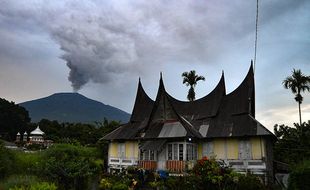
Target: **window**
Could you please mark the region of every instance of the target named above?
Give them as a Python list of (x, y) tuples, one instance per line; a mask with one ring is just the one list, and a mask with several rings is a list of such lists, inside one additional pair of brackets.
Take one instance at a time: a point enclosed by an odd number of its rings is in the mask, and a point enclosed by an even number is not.
[(192, 143), (178, 142), (180, 143), (173, 143), (167, 144), (167, 159), (170, 160), (196, 160), (197, 158), (197, 145)]
[(168, 160), (172, 160), (172, 144), (168, 144)]
[(187, 144), (186, 147), (187, 145), (186, 152), (187, 160), (197, 160), (197, 146), (194, 144)]
[(119, 157), (124, 158), (125, 158), (125, 143), (119, 143), (118, 146), (118, 153)]
[(183, 144), (179, 144), (179, 160), (183, 160)]
[(250, 159), (252, 158), (251, 149), (251, 144), (249, 140), (243, 140), (239, 141), (239, 159)]
[(140, 155), (139, 159), (142, 160), (156, 160), (156, 152), (151, 150), (144, 150), (140, 149)]
[(174, 160), (178, 160), (178, 144), (173, 144), (173, 150)]
[(155, 160), (155, 155), (154, 151), (150, 150), (149, 152), (151, 153), (149, 153), (150, 157), (149, 160)]
[(140, 153), (139, 157), (140, 155), (139, 159), (142, 160), (143, 160), (144, 156), (144, 153), (142, 149), (140, 149)]
[(211, 157), (213, 154), (213, 142), (211, 141), (207, 142), (204, 142), (203, 145), (203, 156)]

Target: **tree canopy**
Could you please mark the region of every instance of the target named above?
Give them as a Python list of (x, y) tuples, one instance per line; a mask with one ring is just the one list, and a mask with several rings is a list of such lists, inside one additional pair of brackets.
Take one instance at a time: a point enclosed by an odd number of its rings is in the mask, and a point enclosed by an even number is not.
[(195, 91), (194, 89), (197, 84), (197, 82), (201, 80), (205, 80), (206, 79), (202, 76), (200, 76), (196, 75), (196, 71), (194, 70), (189, 71), (191, 72), (183, 72), (182, 74), (183, 80), (183, 84), (187, 85), (185, 86), (190, 86), (190, 88), (188, 92), (187, 99), (190, 101), (194, 101), (195, 99)]
[(26, 127), (29, 122), (30, 122), (30, 118), (28, 112), (25, 108), (15, 104), (14, 102), (10, 102), (4, 99), (0, 98), (0, 136), (4, 139), (9, 141), (13, 141), (15, 139), (17, 132), (23, 133), (22, 132), (26, 131)]
[(304, 75), (299, 69), (297, 70), (293, 69), (292, 74), (292, 75), (287, 77), (283, 82), (284, 87), (291, 90), (294, 95), (295, 93), (295, 99), (298, 103), (299, 107), (299, 112), (300, 126), (302, 122), (301, 117), (301, 111), (300, 104), (302, 103), (303, 99), (301, 92), (308, 91), (310, 91), (310, 76)]
[(310, 159), (310, 119), (307, 123), (305, 122), (300, 125), (296, 123), (295, 122), (294, 127), (291, 127), (283, 125), (275, 125), (274, 128), (275, 135), (277, 136), (278, 140), (276, 144), (275, 145), (274, 150), (275, 159), (282, 162), (290, 164), (295, 164), (300, 162), (304, 160)]

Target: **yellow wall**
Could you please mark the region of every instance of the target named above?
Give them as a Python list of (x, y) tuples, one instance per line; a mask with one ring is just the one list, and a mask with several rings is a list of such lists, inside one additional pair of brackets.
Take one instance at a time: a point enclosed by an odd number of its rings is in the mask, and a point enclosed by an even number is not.
[(112, 157), (118, 157), (118, 143), (116, 142), (111, 142), (109, 145), (109, 156)]
[(225, 139), (217, 139), (213, 141), (214, 145), (213, 143), (214, 153), (216, 157), (216, 159), (225, 159), (226, 154), (225, 151)]
[(133, 155), (133, 147), (134, 149), (133, 144), (131, 141), (126, 141), (125, 144), (125, 157), (127, 158), (131, 158)]
[[(138, 158), (138, 154), (139, 150), (138, 143), (137, 141), (126, 141), (125, 144), (125, 157), (128, 158)], [(118, 150), (119, 152), (119, 144), (121, 143), (115, 142), (111, 142), (109, 145), (109, 156), (112, 157), (118, 157), (120, 156)]]
[(238, 155), (239, 149), (238, 151), (239, 147), (239, 143), (238, 139), (227, 139), (226, 141), (227, 145), (226, 143), (227, 149), (227, 159), (238, 159)]
[(202, 146), (203, 148), (202, 142), (198, 144), (198, 159), (202, 159), (203, 150), (201, 149), (203, 149)]
[(264, 143), (263, 139), (262, 139), (259, 137), (254, 137), (256, 138), (251, 138), (252, 150), (252, 158), (255, 159), (261, 159), (264, 154)]
[(126, 141), (125, 144), (126, 157), (129, 158), (134, 158), (132, 157), (138, 158), (138, 151), (139, 153), (138, 142), (136, 141)]
[(133, 143), (134, 149), (133, 157), (138, 158), (139, 150), (138, 141), (134, 141)]

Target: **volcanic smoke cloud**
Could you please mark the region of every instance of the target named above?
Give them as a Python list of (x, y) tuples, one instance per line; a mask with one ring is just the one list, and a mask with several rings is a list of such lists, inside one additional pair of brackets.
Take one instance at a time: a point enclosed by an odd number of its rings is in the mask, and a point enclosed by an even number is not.
[[(253, 31), (253, 26), (254, 17), (245, 19), (240, 23), (237, 16), (248, 9), (255, 10), (255, 3), (242, 1), (209, 1), (197, 0), (193, 1), (177, 0), (166, 1), (162, 0), (148, 1), (134, 0), (130, 1), (88, 1), (45, 1), (41, 0), (31, 1), (8, 1), (0, 1), (0, 20), (22, 28), (29, 28), (29, 24), (34, 32), (47, 31), (51, 37), (60, 47), (63, 52), (62, 58), (70, 69), (69, 78), (75, 91), (79, 90), (82, 86), (91, 81), (95, 83), (108, 83), (122, 74), (135, 73), (141, 75), (154, 67), (171, 62), (190, 63), (205, 63), (215, 59), (219, 53), (222, 55), (226, 45), (230, 41), (242, 38)], [(274, 15), (275, 10), (269, 10)], [(221, 2), (224, 6), (218, 6)], [(224, 31), (219, 33), (213, 31)]]

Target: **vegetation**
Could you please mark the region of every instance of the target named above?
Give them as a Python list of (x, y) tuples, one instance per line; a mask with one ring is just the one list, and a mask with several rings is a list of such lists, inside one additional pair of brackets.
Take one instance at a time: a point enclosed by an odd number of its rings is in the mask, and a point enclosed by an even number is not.
[(218, 162), (214, 159), (209, 159), (205, 157), (202, 159), (197, 161), (196, 165), (194, 166), (193, 170), (183, 176), (176, 177), (170, 176), (161, 176), (160, 174), (152, 172), (148, 173), (137, 169), (129, 168), (126, 175), (122, 174), (118, 175), (110, 175), (104, 176), (100, 182), (99, 188), (103, 189), (135, 189), (164, 189), (185, 190), (189, 189), (196, 190), (202, 190), (206, 189), (211, 190), (220, 190), (224, 189), (228, 190), (263, 190), (267, 188), (261, 183), (258, 177), (250, 174), (245, 175), (236, 173), (230, 168)]
[(14, 141), (16, 136), (17, 132), (22, 132), (26, 131), (26, 127), (30, 120), (28, 112), (26, 109), (20, 106), (15, 104), (14, 102), (10, 102), (4, 99), (0, 98), (0, 137), (6, 140), (10, 141)]
[(182, 74), (183, 80), (183, 84), (186, 84), (186, 86), (190, 86), (190, 88), (188, 92), (187, 99), (190, 101), (194, 101), (195, 99), (195, 91), (194, 89), (197, 84), (197, 82), (201, 80), (205, 80), (206, 79), (202, 76), (200, 76), (196, 75), (196, 71), (194, 70), (189, 71), (191, 72), (183, 72)]
[(52, 181), (57, 181), (59, 187), (66, 189), (72, 189), (70, 188), (79, 189), (86, 189), (89, 178), (99, 173), (100, 165), (96, 164), (97, 154), (95, 149), (87, 148), (81, 146), (77, 146), (65, 144), (60, 144), (51, 147), (45, 151), (42, 156), (43, 163), (41, 163), (41, 167), (40, 169), (43, 175), (48, 177)]
[(289, 185), (288, 189), (293, 190), (309, 189), (310, 185), (310, 180), (309, 182), (310, 176), (310, 161), (309, 159), (306, 161), (304, 161), (299, 164), (298, 164), (293, 168), (291, 174), (290, 172)]
[[(3, 153), (0, 156), (2, 182), (0, 185), (0, 189), (7, 189), (11, 188), (20, 189), (33, 189), (35, 184), (37, 187), (44, 186), (52, 189), (56, 185), (60, 189), (84, 189), (91, 183), (94, 178), (96, 179), (102, 171), (102, 166), (103, 162), (100, 158), (99, 150), (95, 148), (66, 144), (57, 144), (41, 152), (27, 153), (20, 151), (7, 150), (3, 145), (0, 146), (0, 150), (6, 150), (5, 154), (11, 156), (2, 158)], [(46, 183), (40, 183), (42, 182), (48, 182)]]
[(0, 184), (0, 189), (17, 190), (55, 190), (58, 188), (57, 187), (54, 183), (46, 182), (45, 182), (41, 180), (37, 177), (32, 175), (12, 175), (14, 176), (10, 176), (5, 182), (1, 183)]
[(0, 180), (12, 174), (15, 166), (14, 159), (15, 161), (14, 154), (12, 152), (4, 147), (4, 144), (1, 140), (0, 143)]
[(279, 161), (293, 165), (294, 165), (304, 160), (310, 160), (310, 119), (307, 123), (305, 122), (301, 125), (294, 123), (294, 127), (290, 127), (283, 125), (275, 125), (274, 130), (275, 134), (278, 139), (278, 140), (275, 145), (274, 150), (275, 159)]
[(295, 99), (298, 103), (299, 109), (299, 115), (300, 125), (302, 124), (301, 113), (301, 107), (300, 107), (303, 100), (303, 97), (301, 96), (301, 92), (308, 91), (310, 91), (310, 76), (307, 76), (303, 74), (300, 70), (297, 70), (293, 69), (292, 74), (292, 76), (287, 77), (283, 82), (284, 87), (291, 90), (294, 95), (295, 93)]

